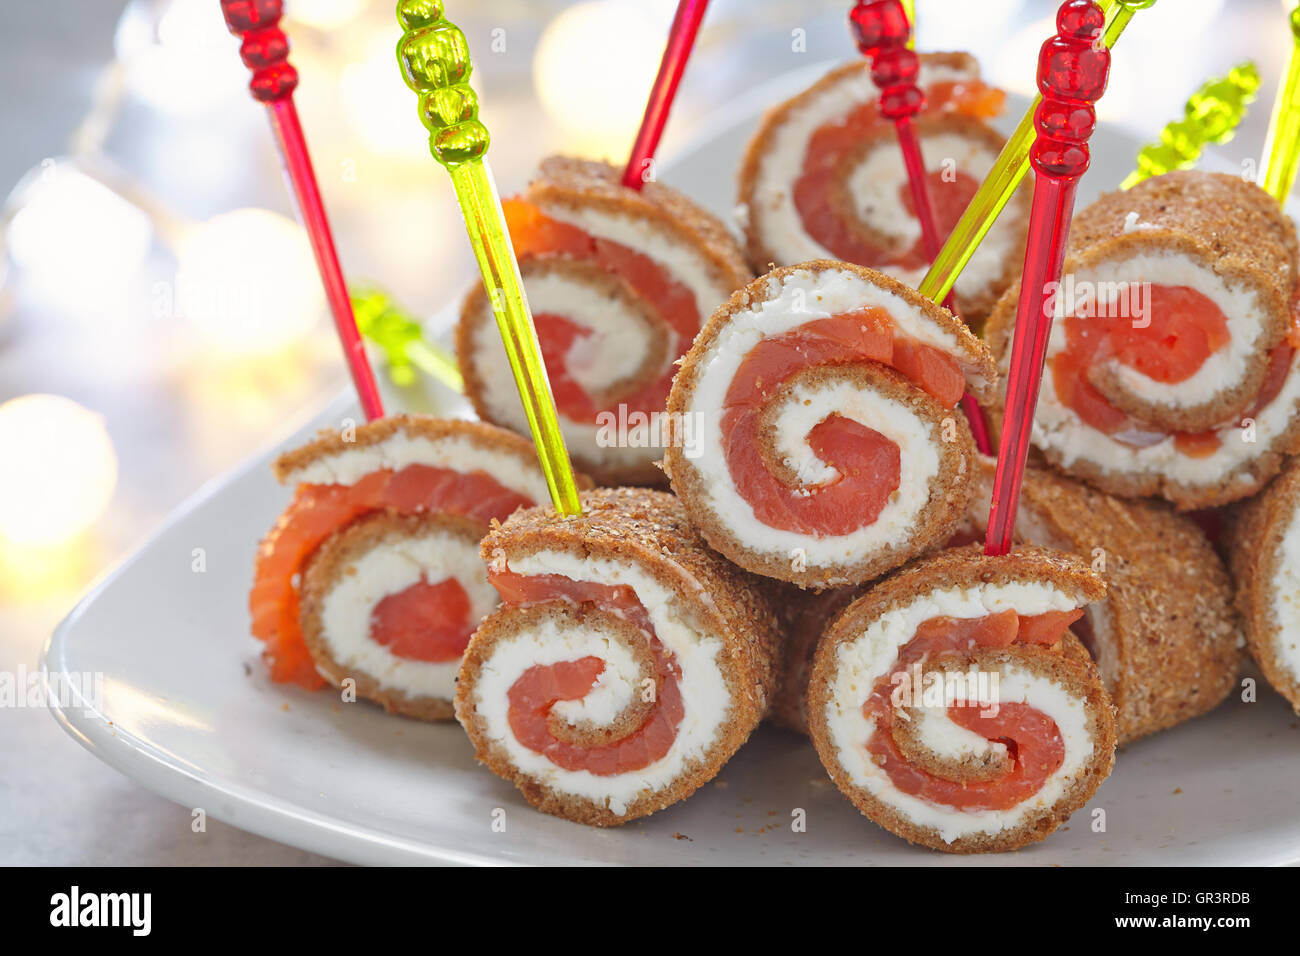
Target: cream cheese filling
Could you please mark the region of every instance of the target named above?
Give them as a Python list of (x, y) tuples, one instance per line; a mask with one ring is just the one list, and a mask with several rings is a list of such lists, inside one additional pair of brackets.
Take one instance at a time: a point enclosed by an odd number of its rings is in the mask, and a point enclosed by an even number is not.
[[(992, 681), (979, 696), (981, 706), (1022, 702), (1040, 710), (1057, 724), (1064, 747), (1064, 760), (1035, 795), (1007, 811), (962, 811), (902, 792), (872, 758), (867, 746), (875, 729), (875, 720), (864, 715), (863, 706), (878, 680), (891, 672), (901, 651), (924, 621), (941, 616), (963, 619), (977, 618), (1010, 609), (1024, 615), (1076, 609), (1078, 601), (1055, 587), (1039, 583), (1017, 582), (929, 592), (874, 619), (862, 634), (839, 645), (836, 652), (836, 667), (825, 712), (828, 735), (840, 762), (852, 783), (903, 814), (915, 825), (934, 828), (946, 842), (978, 834), (994, 834), (1017, 827), (1029, 814), (1056, 804), (1086, 767), (1094, 752), (1085, 705), (1056, 682), (1012, 664), (1000, 668), (994, 696)], [(974, 744), (959, 734), (939, 744), (950, 751)], [(925, 720), (947, 722), (946, 708), (932, 708)], [(940, 740), (939, 731), (929, 730), (930, 740)]]
[[(792, 264), (815, 259), (838, 258), (808, 234), (793, 200), (793, 184), (802, 169), (810, 138), (823, 124), (845, 117), (864, 102), (878, 100), (878, 89), (866, 72), (850, 74), (813, 97), (808, 97), (776, 128), (757, 168), (753, 195), (744, 215), (757, 226), (765, 244), (780, 264)], [(958, 293), (977, 294), (997, 282), (1006, 270), (1005, 258), (1019, 242), (1013, 216), (995, 224), (957, 282)], [(958, 169), (979, 180), (988, 173), (994, 158), (980, 146), (952, 134), (926, 136), (923, 144), (929, 170), (943, 169), (945, 159), (956, 160)], [(906, 180), (906, 174), (896, 150), (875, 150), (868, 160), (869, 170), (860, 167), (852, 174), (851, 187), (861, 206), (867, 198), (857, 190), (869, 185), (875, 193), (882, 181), (894, 195)], [(977, 73), (944, 66), (929, 66), (923, 63), (918, 80), (923, 89), (935, 83), (976, 79)], [(885, 231), (900, 229), (899, 210), (884, 210), (878, 225)], [(907, 284), (915, 287), (925, 270), (885, 270)], [(914, 219), (907, 214), (911, 229), (920, 230)], [(874, 213), (865, 220), (875, 222)]]
[(608, 775), (563, 769), (516, 740), (509, 722), (509, 689), (532, 667), (596, 655), (607, 663), (605, 673), (584, 702), (554, 709), (567, 721), (586, 720), (598, 725), (609, 724), (640, 689), (640, 674), (631, 655), (615, 637), (589, 625), (560, 625), (550, 618), (530, 631), (495, 643), (471, 692), (488, 737), (502, 747), (517, 768), (553, 790), (592, 800), (621, 816), (640, 795), (669, 787), (714, 745), (731, 712), (731, 696), (718, 658), (723, 651), (722, 637), (697, 632), (682, 605), (682, 598), (635, 564), (606, 558), (578, 558), (565, 552), (545, 551), (507, 560), (510, 571), (524, 575), (558, 574), (576, 581), (631, 587), (645, 608), (661, 645), (680, 669), (679, 685), (685, 712), (668, 753), (640, 770)]
[(1046, 368), (1033, 428), (1033, 442), (1037, 447), (1055, 452), (1066, 469), (1080, 460), (1093, 462), (1108, 470), (1143, 475), (1158, 475), (1187, 487), (1217, 486), (1230, 474), (1237, 483), (1246, 484), (1254, 480), (1243, 466), (1268, 451), (1273, 441), (1287, 429), (1300, 398), (1300, 349), (1294, 355), (1282, 391), (1253, 419), (1253, 428), (1243, 428), (1235, 424), (1216, 430), (1221, 444), (1213, 453), (1197, 459), (1178, 452), (1172, 435), (1155, 444), (1141, 448), (1125, 444), (1089, 426), (1071, 409), (1063, 405), (1057, 397), (1050, 362)]
[(371, 639), (371, 616), (376, 606), (387, 596), (394, 595), (424, 579), (431, 585), (453, 577), (465, 590), (471, 601), (468, 623), (472, 626), (496, 607), (500, 598), (485, 576), (476, 544), (457, 534), (434, 528), (414, 538), (389, 539), (358, 558), (323, 599), (321, 613), (322, 637), (332, 657), (345, 672), (352, 671), (373, 677), (385, 691), (398, 691), (411, 698), (427, 697), (452, 700), (460, 659), (435, 662), (401, 657)]
[(283, 482), (287, 484), (354, 484), (367, 475), (382, 469), (397, 471), (411, 464), (420, 464), (467, 473), (484, 471), (503, 486), (536, 503), (549, 502), (549, 492), (541, 471), (534, 461), (526, 461), (519, 455), (493, 449), (462, 434), (436, 438), (397, 431), (380, 442), (366, 445), (352, 445), (340, 451), (322, 456), (287, 475)]
[(1300, 681), (1300, 514), (1292, 514), (1276, 555), (1276, 569), (1269, 585), (1273, 615), (1276, 627), (1272, 643), (1277, 662), (1295, 681)]
[[(1150, 300), (1142, 291), (1146, 284), (1189, 287), (1214, 302), (1226, 316), (1231, 341), (1210, 355), (1193, 375), (1178, 383), (1159, 382), (1116, 360), (1108, 363), (1122, 389), (1146, 402), (1176, 408), (1205, 404), (1243, 379), (1266, 320), (1257, 293), (1241, 284), (1231, 284), (1187, 255), (1170, 251), (1143, 253), (1120, 261), (1080, 270), (1065, 278), (1057, 304), (1057, 318), (1075, 313), (1081, 296), (1092, 296), (1110, 315), (1144, 311)], [(1067, 341), (1063, 322), (1054, 323), (1048, 355), (1064, 350)], [(1139, 328), (1151, 319), (1150, 315), (1127, 315)]]

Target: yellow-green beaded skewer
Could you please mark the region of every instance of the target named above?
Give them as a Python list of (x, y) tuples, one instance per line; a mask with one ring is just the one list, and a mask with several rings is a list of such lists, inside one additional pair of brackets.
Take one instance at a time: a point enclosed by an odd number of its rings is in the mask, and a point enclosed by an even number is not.
[(478, 117), (478, 99), (468, 82), (472, 67), (467, 41), (462, 31), (443, 17), (443, 4), (437, 0), (400, 0), (396, 14), (404, 31), (396, 50), (406, 84), (419, 95), (419, 118), (428, 131), (431, 154), (449, 173), (498, 326), (555, 507), (565, 517), (582, 513), (573, 472), (558, 420), (556, 408), (495, 185), (484, 158), (491, 137)]
[(1136, 169), (1121, 183), (1121, 189), (1128, 189), (1145, 179), (1193, 166), (1207, 144), (1224, 144), (1231, 140), (1261, 85), (1258, 70), (1251, 61), (1235, 66), (1225, 77), (1209, 80), (1187, 102), (1183, 119), (1169, 123), (1160, 134), (1160, 141), (1146, 146), (1139, 152)]
[(1292, 10), (1289, 21), (1293, 42), (1286, 75), (1278, 91), (1265, 148), (1260, 184), (1280, 205), (1285, 203), (1293, 188), (1300, 165), (1300, 5)]
[(426, 340), (420, 323), (397, 306), (387, 294), (377, 288), (352, 286), (349, 292), (359, 332), (367, 340), (383, 350), (388, 366), (388, 374), (397, 386), (413, 385), (417, 368), (454, 391), (463, 393), (464, 383), (455, 358), (435, 343)]

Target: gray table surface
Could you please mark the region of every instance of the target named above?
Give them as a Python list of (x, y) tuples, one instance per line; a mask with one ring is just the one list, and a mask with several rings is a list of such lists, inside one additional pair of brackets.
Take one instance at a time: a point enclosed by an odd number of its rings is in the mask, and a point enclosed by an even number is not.
[[(253, 381), (257, 401), (243, 399), (251, 385), (192, 369), (172, 330), (137, 320), (147, 305), (142, 293), (115, 306), (94, 326), (56, 314), (14, 274), (7, 289), (13, 305), (0, 320), (0, 402), (32, 391), (64, 394), (104, 414), (120, 460), (120, 474), (113, 506), (87, 539), (36, 585), (0, 570), (0, 671), (35, 667), (43, 641), (91, 579), (146, 540), (170, 510), (204, 482), (233, 466), (344, 385), (325, 324), (298, 355), (296, 375)], [(190, 814), (98, 762), (64, 734), (43, 709), (0, 709), (0, 864), (303, 865), (331, 861), (210, 821), (206, 834), (191, 833)], [(1180, 112), (1183, 100), (1205, 78), (1250, 55), (1261, 65), (1265, 95), (1223, 156), (1236, 163), (1258, 153), (1287, 44), (1280, 0), (1168, 0), (1140, 18), (1116, 59), (1108, 119), (1151, 132)], [(39, 4), (8, 4), (0, 47), (0, 192), (45, 158), (59, 155), (86, 110), (96, 78), (110, 57), (122, 0), (46, 0)], [(104, 148), (118, 164), (180, 215), (197, 220), (235, 206), (262, 206), (290, 214), (267, 131), (251, 102), (233, 99), (216, 112), (179, 118), (165, 116), (128, 97)], [(474, 272), (463, 242), (447, 240), (441, 269), (426, 269), (425, 222), (445, 222), (449, 238), (460, 230), (446, 185), (424, 167), (362, 155), (354, 179), (321, 176), (345, 264), (355, 274), (372, 276), (426, 315), (453, 298)], [(847, 53), (841, 17), (848, 3), (716, 1), (681, 98), (666, 150), (690, 137), (702, 117), (754, 83), (755, 63), (766, 75)], [(541, 20), (563, 4), (506, 0), (463, 5), (472, 45), (498, 22), (514, 26), (510, 51), (480, 77), (484, 99), (495, 105), (495, 165), (504, 191), (521, 185), (538, 158), (559, 148), (556, 134), (539, 121), (528, 68)], [(991, 2), (1004, 21), (976, 30), (966, 21), (976, 4), (920, 0), (922, 48), (971, 48), (996, 80), (1032, 78), (1032, 56), (1055, 4), (1039, 0)], [(352, 157), (346, 135), (329, 128), (332, 107), (306, 69), (300, 105), (322, 171)], [(195, 168), (186, 160), (199, 149), (230, 159), (217, 169)], [(350, 35), (310, 36), (306, 53), (348, 44)], [(788, 37), (795, 26), (807, 30), (807, 54), (792, 54)], [(673, 4), (659, 0), (652, 12), (667, 24)], [(373, 4), (386, 17), (392, 3)], [(151, 269), (175, 268), (162, 258)]]

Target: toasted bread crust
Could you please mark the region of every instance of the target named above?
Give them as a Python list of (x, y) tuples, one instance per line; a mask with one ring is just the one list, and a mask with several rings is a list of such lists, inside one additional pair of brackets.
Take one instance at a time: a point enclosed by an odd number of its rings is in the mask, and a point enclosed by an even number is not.
[[(1225, 567), (1196, 523), (1162, 502), (1120, 499), (1044, 469), (1028, 468), (1022, 489), (1017, 541), (1069, 551), (1090, 563), (1105, 581), (1108, 633), (1096, 652), (1114, 655), (1099, 665), (1117, 712), (1116, 732), (1121, 746), (1198, 716), (1216, 708), (1234, 688), (1240, 665), (1239, 622), (1232, 604), (1233, 590)], [(978, 465), (984, 486), (992, 485), (993, 463), (983, 458)]]
[[(746, 149), (738, 176), (738, 206), (749, 211), (744, 224), (746, 256), (751, 267), (757, 273), (794, 263), (783, 261), (767, 244), (753, 213), (761, 163), (782, 128), (810, 102), (845, 82), (864, 76), (870, 80), (871, 64), (865, 58), (834, 68), (806, 90), (768, 111)], [(1019, 274), (1023, 265), (1024, 232), (1021, 228), (1019, 241), (1009, 254), (1002, 275), (986, 289), (977, 294), (959, 294), (957, 302), (963, 317), (977, 329), (1005, 289)], [(941, 129), (974, 139), (1000, 151), (1005, 141), (997, 132), (981, 120), (948, 112), (941, 114), (922, 114), (915, 120), (920, 135)], [(920, 54), (925, 69), (944, 68), (979, 78), (979, 63), (965, 52), (935, 52)], [(1013, 197), (1004, 215), (1013, 216), (1027, 223), (1030, 200), (1029, 190), (1021, 189)]]
[(778, 626), (763, 583), (730, 564), (703, 544), (674, 496), (642, 488), (598, 489), (582, 495), (583, 515), (562, 520), (549, 507), (520, 511), (490, 532), (481, 545), (485, 560), (514, 560), (542, 551), (561, 551), (582, 559), (606, 559), (632, 564), (678, 595), (693, 629), (723, 641), (718, 661), (730, 694), (730, 713), (706, 753), (691, 762), (667, 787), (644, 791), (619, 814), (601, 802), (563, 791), (518, 768), (503, 745), (489, 737), (486, 721), (477, 710), (476, 687), (497, 643), (525, 634), (538, 616), (585, 613), (564, 601), (524, 607), (504, 607), (484, 621), (470, 642), (460, 676), (456, 704), (457, 716), (475, 745), (477, 758), (500, 777), (513, 781), (536, 808), (580, 823), (611, 827), (654, 812), (683, 799), (714, 776), (767, 713), (777, 681)]
[(865, 588), (861, 587), (847, 587), (819, 591), (808, 590), (773, 581), (773, 594), (782, 636), (780, 680), (769, 717), (773, 724), (804, 734), (809, 734), (807, 711), (807, 689), (816, 647), (827, 627)]
[(273, 473), (282, 484), (292, 481), (294, 475), (322, 458), (349, 452), (379, 444), (400, 433), (410, 437), (423, 437), (433, 440), (455, 437), (465, 437), (505, 454), (518, 456), (521, 468), (533, 470), (538, 468), (533, 442), (509, 430), (487, 423), (408, 414), (396, 414), (344, 429), (322, 429), (315, 440), (280, 455), (272, 465)]
[[(659, 182), (648, 182), (639, 192), (620, 185), (621, 170), (608, 164), (556, 156), (542, 161), (539, 177), (528, 186), (524, 198), (540, 208), (592, 209), (637, 221), (648, 233), (691, 248), (700, 256), (707, 273), (721, 289), (735, 289), (753, 278), (738, 245), (721, 221), (679, 192)], [(455, 350), (465, 384), (465, 391), (478, 416), (486, 421), (500, 421), (500, 417), (486, 400), (486, 385), (474, 344), (480, 327), (494, 321), (485, 291), (476, 283), (463, 301), (455, 335)], [(630, 284), (620, 277), (557, 256), (522, 257), (519, 267), (526, 281), (557, 269), (595, 286), (611, 298), (636, 307), (659, 331), (656, 339), (667, 349), (667, 333), (651, 303), (644, 303)], [(667, 481), (656, 461), (613, 466), (575, 455), (575, 461), (600, 485), (666, 486)], [(646, 381), (661, 375), (663, 353), (647, 357), (642, 369)], [(620, 382), (619, 394), (630, 394), (645, 381)], [(660, 364), (650, 369), (651, 358)]]
[(873, 585), (834, 619), (816, 650), (809, 687), (808, 716), (813, 742), (834, 783), (867, 817), (910, 842), (953, 853), (1003, 852), (1046, 838), (1091, 797), (1114, 766), (1115, 731), (1113, 710), (1092, 660), (1072, 634), (1051, 646), (1015, 644), (1003, 649), (976, 651), (970, 655), (978, 670), (995, 670), (1008, 663), (1053, 681), (1085, 705), (1088, 732), (1094, 745), (1092, 756), (1058, 800), (1029, 814), (1020, 825), (997, 832), (969, 835), (948, 842), (931, 826), (920, 825), (852, 781), (840, 760), (825, 719), (842, 644), (853, 641), (879, 616), (938, 589), (1019, 582), (1046, 582), (1076, 597), (1081, 605), (1104, 598), (1106, 585), (1075, 557), (1039, 548), (1023, 548), (1001, 557), (984, 556), (977, 544), (919, 559)]
[[(870, 559), (859, 562), (794, 569), (788, 556), (762, 553), (745, 545), (709, 506), (705, 478), (682, 447), (669, 447), (665, 454), (665, 470), (692, 519), (709, 543), (737, 564), (756, 573), (812, 588), (844, 586), (864, 582), (943, 542), (952, 531), (969, 502), (969, 480), (974, 444), (965, 417), (945, 408), (893, 369), (871, 362), (810, 368), (797, 374), (800, 380), (848, 379), (865, 391), (873, 391), (905, 406), (930, 426), (932, 438), (940, 459), (940, 471), (931, 485), (929, 500), (905, 542), (880, 551)], [(693, 399), (706, 363), (720, 336), (736, 316), (755, 308), (768, 299), (771, 284), (799, 272), (845, 271), (894, 293), (955, 337), (970, 379), (988, 384), (975, 390), (983, 396), (996, 389), (991, 358), (959, 319), (895, 280), (867, 268), (829, 260), (818, 261), (777, 269), (734, 294), (711, 318), (680, 365), (668, 402), (669, 415), (682, 417), (696, 412)]]
[(1275, 581), (1283, 566), (1282, 542), (1287, 532), (1300, 514), (1300, 459), (1293, 459), (1262, 495), (1240, 505), (1232, 512), (1225, 543), (1236, 588), (1235, 601), (1241, 616), (1250, 653), (1272, 686), (1300, 713), (1300, 676), (1283, 664), (1278, 644), (1283, 640), (1296, 640), (1282, 631), (1274, 609)]

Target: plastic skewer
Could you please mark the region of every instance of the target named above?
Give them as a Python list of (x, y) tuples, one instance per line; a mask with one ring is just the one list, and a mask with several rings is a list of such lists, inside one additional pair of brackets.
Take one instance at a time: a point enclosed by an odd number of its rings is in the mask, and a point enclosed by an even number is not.
[[(859, 49), (871, 62), (873, 79), (880, 91), (879, 106), (881, 115), (893, 121), (927, 255), (932, 261), (942, 247), (927, 184), (927, 173), (913, 117), (925, 107), (925, 98), (916, 81), (919, 71), (919, 58), (908, 44), (912, 30), (905, 5), (899, 0), (860, 0), (849, 12), (849, 22)], [(968, 392), (962, 396), (962, 404), (979, 452), (992, 455), (993, 449), (983, 410)], [(950, 290), (942, 303), (950, 311), (960, 316)]]
[(915, 50), (915, 41), (917, 20), (915, 6), (915, 0), (901, 0), (902, 7), (907, 20), (912, 28), (907, 39), (906, 44), (908, 49)]
[(646, 105), (642, 120), (621, 179), (623, 186), (639, 191), (645, 183), (653, 179), (653, 161), (683, 74), (708, 4), (706, 0), (679, 0), (662, 59)]
[(455, 358), (436, 343), (426, 340), (421, 324), (395, 304), (386, 293), (376, 288), (354, 286), (350, 293), (359, 331), (364, 337), (384, 351), (390, 375), (396, 385), (411, 385), (415, 378), (414, 368), (418, 368), (453, 391), (464, 393), (464, 382)]
[(378, 387), (357, 327), (321, 196), (292, 95), (298, 83), (298, 72), (288, 63), (289, 39), (278, 26), (282, 14), (282, 0), (220, 0), (228, 29), (242, 39), (240, 54), (246, 66), (253, 72), (250, 88), (253, 98), (266, 105), (284, 164), (314, 255), (344, 355), (366, 419), (372, 420), (383, 416), (384, 412)]
[[(1034, 119), (1043, 99), (1040, 94), (1008, 140), (997, 160), (917, 288), (929, 298), (939, 302), (946, 297), (993, 224), (1029, 171), (1029, 154), (1036, 134)], [(1099, 47), (1111, 49), (1127, 27), (1137, 10), (1153, 7), (1155, 0), (1099, 0), (1108, 18)]]
[(434, 0), (401, 0), (396, 11), (404, 32), (396, 50), (406, 84), (419, 95), (419, 117), (428, 131), (431, 154), (450, 174), (472, 247), (481, 272), (550, 493), (557, 511), (568, 517), (582, 513), (574, 475), (558, 420), (555, 405), (497, 191), (484, 157), (491, 138), (478, 118), (478, 99), (468, 82), (472, 67), (467, 41), (461, 29), (443, 17), (443, 4)]
[(1292, 11), (1289, 20), (1293, 41), (1285, 77), (1278, 91), (1265, 148), (1259, 184), (1283, 206), (1292, 191), (1300, 165), (1300, 5)]
[(1057, 12), (1057, 34), (1043, 45), (1038, 64), (1038, 86), (1044, 97), (1035, 115), (1036, 138), (1029, 155), (1036, 175), (1026, 254), (1008, 375), (1006, 408), (994, 481), (985, 550), (988, 555), (1004, 555), (1011, 550), (1021, 487), (1056, 301), (1051, 289), (1059, 289), (1077, 182), (1090, 165), (1088, 141), (1095, 127), (1094, 105), (1106, 89), (1111, 53), (1096, 43), (1106, 22), (1102, 8), (1091, 0), (1066, 0)]
[(1121, 183), (1121, 189), (1127, 189), (1149, 178), (1193, 166), (1207, 144), (1222, 144), (1231, 140), (1255, 96), (1260, 84), (1259, 72), (1250, 61), (1235, 66), (1226, 76), (1208, 81), (1187, 101), (1182, 118), (1167, 124), (1161, 132), (1159, 142), (1145, 146), (1139, 153), (1135, 170)]

